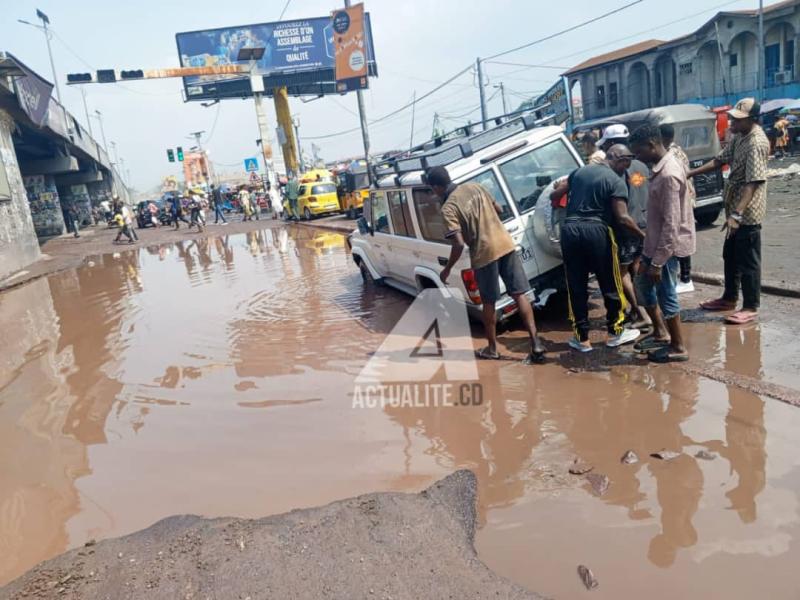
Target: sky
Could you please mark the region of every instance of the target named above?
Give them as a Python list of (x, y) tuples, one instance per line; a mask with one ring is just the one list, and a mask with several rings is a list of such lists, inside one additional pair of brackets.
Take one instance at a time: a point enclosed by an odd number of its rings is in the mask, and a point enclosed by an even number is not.
[[(536, 0), (367, 0), (364, 7), (370, 12), (379, 77), (372, 78), (364, 99), (368, 121), (380, 118), (423, 95), (473, 63), (478, 56), (488, 56), (534, 41), (629, 3), (632, 0), (568, 0), (559, 3)], [(244, 2), (149, 0), (114, 2), (95, 0), (4, 0), (0, 28), (0, 50), (9, 51), (45, 78), (53, 80), (43, 33), (16, 20), (36, 21), (37, 7), (48, 15), (55, 34), (52, 45), (64, 105), (86, 126), (80, 89), (65, 85), (66, 74), (106, 68), (142, 69), (180, 66), (174, 37), (177, 32), (276, 21), (287, 0)], [(167, 162), (166, 148), (193, 145), (189, 132), (205, 130), (201, 140), (218, 172), (239, 172), (244, 158), (259, 154), (254, 141), (259, 138), (253, 100), (230, 99), (208, 108), (183, 100), (180, 78), (84, 86), (89, 112), (100, 110), (107, 139), (114, 142), (131, 175), (129, 183), (141, 191), (153, 188), (167, 175), (179, 175), (179, 164)], [(509, 110), (554, 84), (562, 71), (590, 57), (650, 38), (669, 39), (695, 30), (718, 11), (757, 8), (757, 0), (644, 0), (624, 11), (567, 34), (496, 59), (509, 64), (487, 63), (485, 71), (489, 115), (504, 112), (498, 83), (504, 83)], [(435, 113), (446, 130), (479, 119), (479, 93), (473, 68), (415, 106), (369, 126), (373, 155), (430, 139)], [(312, 140), (326, 161), (364, 154), (360, 131), (332, 137), (310, 139), (359, 127), (356, 94), (311, 100), (290, 99), (292, 113), (300, 121), (300, 136), (304, 151), (310, 153)], [(283, 20), (326, 16), (340, 4), (316, 0), (289, 0)], [(275, 114), (271, 99), (266, 101), (275, 152)], [(91, 119), (96, 140), (100, 138), (97, 120)]]

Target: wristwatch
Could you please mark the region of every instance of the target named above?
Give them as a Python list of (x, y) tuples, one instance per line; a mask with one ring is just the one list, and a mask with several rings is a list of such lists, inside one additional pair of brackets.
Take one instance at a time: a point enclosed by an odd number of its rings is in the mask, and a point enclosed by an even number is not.
[(732, 211), (730, 214), (730, 218), (737, 222), (741, 223), (741, 222), (743, 218), (742, 214), (737, 211)]

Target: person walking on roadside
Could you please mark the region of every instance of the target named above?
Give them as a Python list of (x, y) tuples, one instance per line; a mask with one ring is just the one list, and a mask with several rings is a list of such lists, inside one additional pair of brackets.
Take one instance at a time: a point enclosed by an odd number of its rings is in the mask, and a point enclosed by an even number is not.
[[(687, 175), (687, 190), (690, 198), (693, 210), (696, 199), (696, 192), (692, 181), (688, 176), (691, 169), (688, 157), (682, 148), (674, 141), (675, 137), (675, 132), (674, 127), (670, 124), (660, 124), (659, 128), (663, 145), (678, 161), (683, 167)], [(692, 292), (694, 291), (694, 287), (691, 277), (691, 256), (678, 257), (680, 269), (680, 279), (677, 286), (677, 294)], [(694, 218), (691, 219), (693, 229), (694, 227)]]
[(212, 183), (211, 187), (212, 201), (214, 206), (215, 224), (218, 224), (221, 219), (223, 226), (228, 224), (223, 212), (223, 205), (222, 194), (220, 188), (215, 186)]
[(425, 180), (436, 196), (443, 200), (442, 213), (447, 232), (445, 237), (451, 242), (451, 252), (447, 263), (440, 275), (441, 281), (446, 284), (452, 269), (462, 255), (465, 246), (469, 247), (470, 258), (481, 297), (484, 327), (488, 342), (487, 346), (476, 352), (477, 357), (483, 359), (500, 359), (497, 348), (496, 319), (495, 306), (501, 295), (499, 281), (501, 277), (508, 293), (516, 303), (522, 320), (530, 338), (530, 350), (526, 363), (540, 363), (544, 361), (546, 349), (537, 333), (532, 306), (526, 295), (531, 289), (514, 242), (499, 217), (501, 210), (490, 193), (478, 183), (453, 184), (446, 167), (433, 167), (426, 172)]
[(286, 186), (286, 196), (288, 201), (290, 218), (297, 220), (299, 219), (298, 208), (299, 185), (294, 173), (292, 171)]
[(135, 230), (134, 225), (133, 213), (130, 209), (127, 204), (120, 202), (121, 209), (121, 213), (131, 235), (135, 241), (138, 241), (138, 236)]
[(573, 171), (564, 184), (556, 187), (551, 195), (551, 200), (556, 200), (568, 189), (566, 216), (561, 232), (561, 245), (566, 273), (570, 317), (576, 337), (569, 340), (570, 347), (581, 352), (591, 352), (593, 348), (589, 340), (588, 281), (590, 273), (595, 273), (603, 296), (607, 314), (608, 347), (615, 347), (635, 341), (641, 333), (637, 328), (627, 329), (623, 327), (627, 302), (623, 287), (615, 227), (628, 232), (639, 240), (644, 239), (644, 234), (627, 210), (628, 188), (623, 180), (612, 168), (620, 169), (634, 157), (626, 146), (614, 145), (607, 150), (608, 164), (590, 164)]
[(198, 194), (192, 194), (189, 201), (190, 221), (189, 229), (196, 225), (199, 234), (203, 232), (203, 225), (201, 213), (201, 202)]
[(665, 147), (659, 127), (646, 125), (636, 129), (630, 139), (631, 147), (639, 160), (652, 166), (652, 175), (648, 188), (647, 235), (644, 241), (643, 254), (636, 281), (637, 291), (654, 324), (654, 334), (636, 343), (635, 349), (648, 352), (648, 359), (657, 362), (682, 362), (689, 359), (683, 336), (677, 290), (679, 258), (689, 256), (695, 252), (696, 240), (692, 202), (687, 181), (687, 170), (675, 153)]
[(75, 238), (79, 238), (79, 219), (78, 212), (73, 202), (69, 202), (66, 206), (64, 213), (66, 217), (67, 230), (72, 232)]
[(242, 186), (239, 192), (239, 202), (242, 207), (243, 213), (243, 221), (248, 221), (252, 220), (253, 212), (252, 213), (251, 196), (249, 191), (246, 186)]
[(740, 288), (744, 299), (742, 309), (726, 317), (726, 322), (730, 324), (745, 324), (757, 320), (760, 303), (761, 279), (761, 229), (767, 206), (767, 186), (766, 177), (769, 152), (769, 141), (763, 130), (757, 122), (760, 112), (760, 104), (752, 98), (746, 98), (739, 101), (728, 113), (731, 118), (731, 129), (734, 134), (730, 144), (714, 159), (689, 172), (690, 177), (713, 171), (726, 164), (731, 166), (724, 193), (726, 221), (722, 229), (726, 234), (723, 249), (725, 287), (723, 295), (719, 298), (701, 303), (701, 308), (710, 311), (730, 311), (737, 308)]
[(110, 224), (113, 218), (113, 214), (111, 204), (107, 199), (103, 199), (99, 204), (104, 219), (107, 224)]
[(775, 157), (783, 159), (786, 155), (790, 139), (789, 128), (789, 121), (781, 115), (773, 125), (775, 132)]
[(180, 195), (176, 193), (172, 197), (170, 201), (171, 205), (171, 215), (172, 221), (176, 230), (179, 229), (180, 220), (188, 226), (191, 224), (187, 221), (183, 213), (183, 209)]
[(123, 234), (128, 238), (128, 244), (134, 244), (134, 239), (122, 213), (121, 207), (118, 207), (115, 213), (114, 217), (114, 221), (119, 229), (117, 235), (114, 240), (114, 243), (119, 243)]

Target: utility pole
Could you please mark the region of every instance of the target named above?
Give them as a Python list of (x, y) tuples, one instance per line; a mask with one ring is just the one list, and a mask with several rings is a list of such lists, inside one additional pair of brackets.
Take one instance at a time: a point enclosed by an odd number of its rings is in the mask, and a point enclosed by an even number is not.
[(500, 83), (494, 86), (496, 88), (500, 90), (504, 115), (507, 115), (509, 111), (508, 110), (504, 85), (501, 81)]
[(44, 33), (46, 40), (49, 58), (57, 100), (61, 103), (60, 89), (58, 83), (58, 78), (55, 67), (50, 40), (51, 40), (51, 34), (48, 26), (50, 23), (48, 16), (37, 8), (36, 13), (37, 17), (42, 21), (42, 25), (40, 26), (18, 18), (18, 22), (40, 29)]
[(305, 166), (301, 146), (299, 133), (299, 129), (300, 123), (298, 118), (294, 116), (292, 123), (294, 129), (297, 148), (297, 156), (301, 172), (305, 172)]
[(110, 143), (112, 147), (114, 155), (115, 161), (115, 165), (120, 166), (119, 156), (118, 155), (116, 142), (112, 141)]
[(477, 57), (476, 62), (477, 77), (479, 90), (482, 130), (486, 130), (488, 120), (485, 93), (483, 82), (482, 63), (481, 59)]
[[(363, 92), (360, 88), (356, 90), (362, 136), (362, 138), (367, 168), (368, 179), (371, 187), (373, 182), (372, 173), (370, 166), (370, 143), (367, 120), (363, 96)], [(345, 0), (345, 7), (348, 8), (351, 6), (351, 0)]]
[(758, 89), (759, 96), (758, 101), (763, 103), (765, 92), (765, 45), (764, 34), (763, 11), (763, 0), (759, 0), (758, 27), (759, 43), (758, 47), (759, 49), (758, 74), (759, 80), (757, 89)]
[(88, 132), (93, 139), (93, 134), (90, 117), (87, 104), (86, 98), (86, 94), (85, 90), (82, 86), (80, 89), (82, 97), (84, 110), (85, 111), (85, 115), (87, 122)]
[(274, 88), (273, 95), (277, 121), (280, 128), (283, 132), (283, 140), (278, 140), (279, 144), (281, 145), (285, 164), (287, 170), (298, 171), (298, 162), (295, 153), (295, 144), (294, 127), (289, 104), (287, 87), (280, 87)]
[(206, 132), (204, 131), (198, 131), (196, 132), (191, 132), (190, 135), (191, 136), (195, 139), (196, 144), (200, 152), (202, 153), (203, 151), (201, 143), (201, 136)]
[(412, 102), (412, 111), (411, 130), (409, 148), (413, 148), (414, 129), (415, 125), (415, 119), (416, 97), (416, 90), (414, 90)]
[(102, 141), (103, 139), (103, 148), (107, 155), (108, 153), (108, 149), (102, 119), (102, 115), (99, 110), (95, 110), (96, 117), (98, 120), (100, 126)]

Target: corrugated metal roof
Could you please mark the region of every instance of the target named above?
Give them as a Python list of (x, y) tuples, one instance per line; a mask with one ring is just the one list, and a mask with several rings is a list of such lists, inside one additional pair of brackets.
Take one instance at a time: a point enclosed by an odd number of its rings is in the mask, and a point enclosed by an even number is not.
[(565, 75), (573, 74), (593, 67), (623, 59), (652, 49), (667, 43), (664, 40), (650, 39), (604, 54), (589, 59), (567, 71)]

